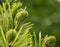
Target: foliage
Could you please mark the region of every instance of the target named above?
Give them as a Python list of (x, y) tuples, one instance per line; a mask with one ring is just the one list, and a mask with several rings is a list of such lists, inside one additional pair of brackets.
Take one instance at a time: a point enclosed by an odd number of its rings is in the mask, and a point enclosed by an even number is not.
[[(35, 24), (33, 25), (35, 25), (33, 30), (36, 31), (37, 35), (39, 31), (43, 32), (42, 33), (42, 36), (45, 36), (47, 34), (56, 36), (57, 39), (55, 47), (59, 47), (60, 45), (60, 0), (20, 0), (23, 2), (24, 6), (26, 5), (27, 6), (27, 10), (28, 10), (30, 16), (29, 17), (28, 21), (32, 21), (31, 22)], [(37, 36), (37, 37), (38, 37), (39, 36)]]
[(34, 34), (33, 36), (29, 31), (32, 27), (34, 25), (29, 22), (28, 23), (24, 23), (25, 20), (28, 15), (28, 13), (26, 9), (26, 7), (23, 9), (21, 8), (22, 4), (21, 2), (14, 0), (6, 0), (6, 2), (3, 2), (1, 6), (0, 4), (0, 47), (53, 47), (56, 40), (55, 36), (45, 36), (45, 38), (41, 39), (41, 31), (39, 34), (39, 40), (38, 40), (34, 31), (33, 35)]
[(54, 45), (56, 41), (56, 40), (55, 36), (50, 36), (46, 35), (43, 39), (41, 36), (41, 31), (39, 34), (39, 42), (36, 37), (36, 33), (34, 31), (34, 43), (33, 47), (54, 47)]

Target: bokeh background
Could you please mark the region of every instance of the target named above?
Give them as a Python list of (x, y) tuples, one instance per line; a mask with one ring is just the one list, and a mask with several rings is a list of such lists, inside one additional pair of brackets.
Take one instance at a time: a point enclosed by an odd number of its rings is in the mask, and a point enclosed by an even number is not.
[[(26, 21), (29, 21), (33, 23), (34, 24), (34, 28), (33, 29), (37, 34), (38, 36), (38, 32), (42, 31), (40, 32), (42, 32), (42, 36), (45, 36), (47, 34), (56, 36), (56, 40), (57, 39), (55, 47), (60, 47), (60, 0), (18, 0), (22, 2), (23, 2), (23, 7), (26, 6), (27, 8), (28, 13), (29, 11), (29, 17), (27, 18), (28, 20)], [(0, 0), (0, 3), (3, 1), (5, 0)]]

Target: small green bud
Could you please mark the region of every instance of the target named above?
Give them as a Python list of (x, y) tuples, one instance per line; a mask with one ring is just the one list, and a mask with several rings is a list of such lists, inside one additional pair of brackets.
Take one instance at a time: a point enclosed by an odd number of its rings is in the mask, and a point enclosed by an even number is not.
[(56, 41), (56, 37), (54, 36), (49, 36), (45, 38), (42, 46), (45, 47), (53, 47)]
[(18, 24), (24, 21), (28, 15), (28, 13), (25, 9), (17, 13), (17, 15), (16, 15), (14, 23), (17, 24)]
[(9, 42), (13, 41), (17, 33), (14, 29), (10, 29), (6, 34), (6, 37), (8, 41)]

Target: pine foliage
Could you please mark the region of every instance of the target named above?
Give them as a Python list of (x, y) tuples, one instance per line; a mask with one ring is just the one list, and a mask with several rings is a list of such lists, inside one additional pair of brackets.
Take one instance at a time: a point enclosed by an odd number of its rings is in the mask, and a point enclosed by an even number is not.
[[(39, 42), (37, 41), (38, 39), (37, 40), (36, 33), (34, 32), (34, 35), (33, 35), (29, 31), (32, 28), (33, 24), (31, 24), (31, 22), (28, 22), (28, 23), (24, 23), (24, 20), (27, 18), (28, 14), (27, 10), (26, 10), (26, 7), (23, 9), (21, 7), (22, 6), (22, 3), (18, 1), (15, 0), (6, 0), (5, 2), (2, 2), (2, 5), (0, 5), (0, 47), (51, 47), (54, 46), (54, 43), (55, 43), (56, 39), (55, 36), (47, 36), (44, 39), (41, 39), (41, 32), (39, 33)], [(34, 37), (33, 37), (34, 36)]]

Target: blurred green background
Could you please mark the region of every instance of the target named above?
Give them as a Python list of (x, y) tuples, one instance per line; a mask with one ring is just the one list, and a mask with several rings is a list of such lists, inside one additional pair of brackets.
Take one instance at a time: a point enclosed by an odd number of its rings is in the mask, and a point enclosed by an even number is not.
[(22, 1), (24, 6), (27, 6), (27, 9), (29, 13), (29, 16), (28, 21), (32, 21), (30, 22), (34, 23), (34, 29), (32, 30), (36, 31), (37, 35), (40, 30), (42, 32), (42, 36), (45, 36), (47, 34), (51, 35), (55, 35), (57, 40), (56, 42), (56, 46), (54, 47), (59, 47), (60, 45), (60, 1), (58, 0), (20, 0)]
[[(34, 26), (33, 30), (36, 31), (37, 35), (39, 31), (40, 32), (41, 31), (42, 32), (42, 36), (45, 36), (47, 34), (56, 36), (56, 40), (57, 39), (55, 47), (59, 47), (60, 45), (60, 0), (18, 0), (22, 2), (23, 2), (23, 7), (26, 6), (27, 6), (27, 9), (29, 13), (29, 17), (27, 18), (28, 20), (29, 21), (33, 23), (34, 25)], [(3, 1), (5, 0), (0, 0), (0, 2)]]

